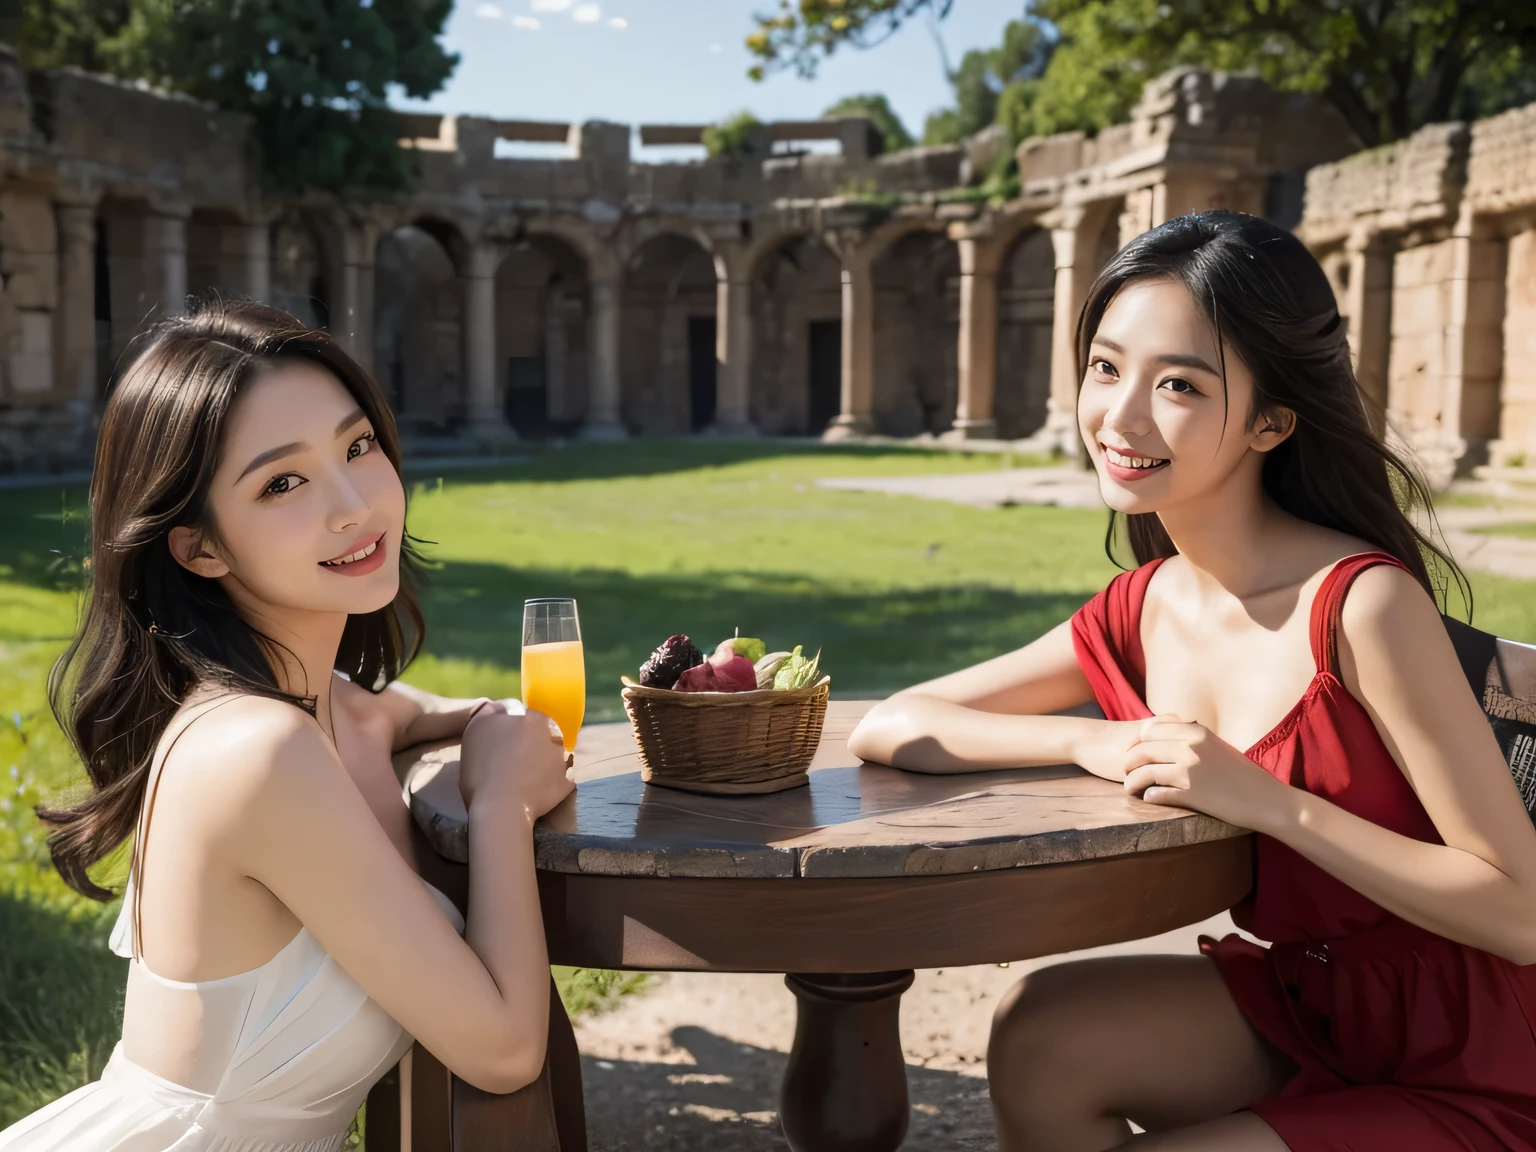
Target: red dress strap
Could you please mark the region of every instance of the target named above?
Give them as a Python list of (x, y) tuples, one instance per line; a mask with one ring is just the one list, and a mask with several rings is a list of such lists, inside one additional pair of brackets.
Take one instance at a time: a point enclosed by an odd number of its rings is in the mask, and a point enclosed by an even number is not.
[(1407, 572), (1409, 568), (1399, 559), (1387, 552), (1375, 551), (1350, 556), (1338, 561), (1325, 578), (1314, 598), (1310, 618), (1310, 641), (1317, 671), (1338, 675), (1337, 637), (1344, 601), (1356, 577), (1369, 568), (1384, 564), (1397, 567)]

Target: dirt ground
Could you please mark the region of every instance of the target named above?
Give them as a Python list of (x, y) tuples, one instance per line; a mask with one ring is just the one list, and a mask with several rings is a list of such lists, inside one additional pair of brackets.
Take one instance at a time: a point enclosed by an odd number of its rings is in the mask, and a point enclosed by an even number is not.
[[(591, 1152), (654, 1150), (672, 1152), (782, 1152), (786, 1147), (778, 1122), (778, 1092), (794, 1030), (794, 998), (778, 974), (658, 974), (645, 992), (624, 999), (616, 1010), (582, 1020), (576, 1028), (583, 1064)], [(901, 1026), (911, 1103), (911, 1126), (903, 1148), (915, 1152), (979, 1152), (997, 1147), (986, 1081), (985, 1049), (991, 1016), (1000, 998), (1022, 976), (1036, 967), (1078, 957), (1143, 953), (1195, 953), (1199, 934), (1222, 935), (1235, 930), (1224, 914), (1197, 925), (1142, 941), (1022, 963), (921, 971), (902, 1001)]]

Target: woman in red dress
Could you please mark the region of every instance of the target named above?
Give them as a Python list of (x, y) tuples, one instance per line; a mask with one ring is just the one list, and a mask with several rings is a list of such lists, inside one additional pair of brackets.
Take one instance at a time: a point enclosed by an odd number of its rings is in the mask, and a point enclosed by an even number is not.
[[(1211, 212), (1176, 219), (1136, 239), (1113, 259), (1092, 287), (1079, 324), (1079, 427), (1112, 514), (1109, 543), (1127, 538), (1137, 561), (1067, 622), (1021, 650), (899, 694), (872, 711), (850, 741), (859, 756), (927, 773), (1073, 761), (1149, 801), (1194, 809), (1258, 832), (1255, 889), (1233, 917), (1248, 934), (1204, 941), (1198, 956), (1128, 956), (1055, 965), (1026, 977), (999, 1006), (989, 1053), (989, 1079), (1004, 1152), (1092, 1152), (1103, 1149), (1479, 1152), (1536, 1150), (1536, 833), (1437, 613), (1433, 572), (1461, 575), (1415, 528), (1400, 505), (1426, 498), (1412, 474), (1373, 432), (1328, 280), (1295, 237), (1253, 217)], [(1107, 720), (1050, 715), (1095, 700)]]

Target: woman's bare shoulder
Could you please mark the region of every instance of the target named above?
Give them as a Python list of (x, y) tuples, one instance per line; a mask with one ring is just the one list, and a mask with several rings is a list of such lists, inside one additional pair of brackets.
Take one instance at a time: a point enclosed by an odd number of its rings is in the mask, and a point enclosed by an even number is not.
[(164, 761), (160, 771), (165, 783), (216, 810), (241, 810), (263, 791), (300, 788), (318, 772), (344, 771), (329, 741), (313, 717), (283, 700), (240, 694), (190, 699), (168, 727), (159, 752)]

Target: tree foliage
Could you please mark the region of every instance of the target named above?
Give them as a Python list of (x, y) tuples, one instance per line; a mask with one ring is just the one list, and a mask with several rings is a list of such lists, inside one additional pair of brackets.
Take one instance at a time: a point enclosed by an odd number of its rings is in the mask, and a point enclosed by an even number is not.
[(771, 71), (790, 66), (805, 77), (814, 76), (821, 59), (832, 54), (843, 43), (867, 48), (881, 41), (919, 13), (931, 13), (940, 20), (947, 15), (955, 0), (779, 0), (779, 10), (773, 15), (757, 17), (758, 27), (747, 39), (747, 48), (759, 61), (750, 69), (751, 78), (760, 80)]
[(912, 146), (915, 140), (883, 94), (873, 93), (846, 97), (827, 108), (823, 115), (824, 119), (842, 116), (865, 116), (873, 122), (881, 137), (883, 151), (888, 152), (898, 151)]
[(436, 41), (453, 0), (20, 0), (20, 13), (12, 18), (12, 35), (25, 63), (33, 67), (74, 66), (185, 93), (253, 116), (268, 182), (278, 191), (357, 188), (399, 189), (409, 181), (408, 159), (395, 144), (402, 132), (386, 101), (394, 87), (413, 97), (426, 97), (441, 88), (458, 61)]
[[(1488, 114), (1536, 99), (1536, 4), (1529, 0), (1029, 0), (1026, 23), (1039, 28), (1052, 48), (1041, 74), (1013, 79), (995, 93), (994, 114), (1016, 137), (1077, 128), (1092, 130), (1125, 118), (1147, 78), (1177, 64), (1257, 74), (1280, 88), (1319, 94), (1334, 104), (1367, 146), (1398, 139), (1427, 123)], [(813, 73), (816, 62), (843, 43), (864, 44), (921, 15), (946, 13), (953, 0), (783, 0), (779, 14), (763, 18), (749, 42), (759, 74), (778, 66)], [(963, 61), (954, 78), (957, 98), (952, 120), (936, 124), (934, 132), (960, 132), (976, 120), (976, 79), (986, 69)]]
[(950, 72), (948, 77), (955, 95), (955, 106), (930, 115), (925, 126), (924, 144), (953, 143), (969, 137), (998, 121), (999, 106), (1004, 94), (1026, 82), (1039, 79), (1048, 65), (1056, 45), (1040, 23), (1022, 19), (1009, 22), (1005, 28), (1001, 45), (990, 50), (974, 49), (965, 53), (958, 67)]

